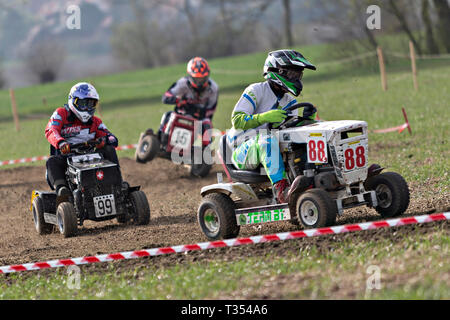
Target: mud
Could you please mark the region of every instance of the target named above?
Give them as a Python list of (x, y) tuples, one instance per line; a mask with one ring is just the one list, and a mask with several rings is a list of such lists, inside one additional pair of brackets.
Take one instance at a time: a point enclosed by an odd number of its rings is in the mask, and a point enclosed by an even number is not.
[[(174, 245), (202, 242), (207, 240), (199, 229), (196, 219), (196, 211), (201, 199), (200, 190), (202, 186), (216, 182), (216, 173), (222, 171), (219, 166), (213, 168), (208, 177), (202, 179), (191, 177), (186, 168), (174, 164), (164, 159), (157, 159), (145, 165), (138, 164), (131, 159), (121, 158), (121, 166), (124, 179), (132, 185), (140, 185), (147, 196), (151, 207), (151, 223), (145, 226), (136, 226), (130, 223), (122, 225), (113, 220), (102, 222), (87, 221), (79, 229), (77, 236), (65, 239), (57, 232), (44, 236), (38, 235), (34, 227), (30, 206), (31, 193), (33, 189), (50, 190), (45, 180), (45, 166), (40, 166), (0, 170), (0, 265), (15, 264), (53, 259), (75, 257)], [(425, 198), (423, 191), (429, 189), (428, 183), (410, 184), (411, 194), (411, 202), (405, 216), (450, 211), (450, 194), (436, 194)], [(184, 255), (172, 255), (155, 261), (166, 260), (170, 263), (186, 259), (195, 260), (204, 256), (227, 255), (231, 260), (235, 255), (240, 258), (250, 253), (244, 247), (215, 250)], [(242, 237), (280, 232), (292, 231), (299, 228), (286, 222), (242, 227), (239, 236)], [(378, 220), (382, 218), (374, 210), (364, 207), (347, 210), (337, 221), (337, 224), (343, 224)], [(272, 250), (283, 249), (284, 245), (270, 244)], [(310, 240), (315, 242), (327, 241), (323, 239)], [(260, 245), (261, 249), (268, 245)]]

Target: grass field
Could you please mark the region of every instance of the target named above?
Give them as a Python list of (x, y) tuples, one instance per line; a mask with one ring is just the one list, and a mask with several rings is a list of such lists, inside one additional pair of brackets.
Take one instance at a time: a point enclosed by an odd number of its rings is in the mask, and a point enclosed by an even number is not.
[[(79, 288), (68, 289), (66, 284), (75, 282), (66, 268), (55, 271), (40, 271), (38, 276), (26, 273), (9, 275), (4, 283), (0, 283), (0, 299), (189, 299), (283, 299), (449, 299), (450, 266), (446, 255), (450, 242), (448, 230), (444, 224), (438, 226), (402, 227), (407, 230), (384, 230), (354, 235), (341, 235), (328, 239), (305, 239), (300, 247), (294, 243), (280, 243), (275, 251), (272, 244), (258, 246), (233, 248), (229, 254), (236, 256), (230, 261), (222, 257), (205, 258), (203, 253), (188, 253), (183, 263), (163, 262), (156, 258), (136, 264), (127, 261), (100, 266), (95, 265), (81, 268)], [(380, 289), (367, 290), (366, 283), (372, 265), (380, 268)], [(440, 279), (436, 280), (436, 275), (441, 275)]]
[[(318, 65), (318, 71), (306, 72), (301, 100), (311, 102), (318, 106), (320, 117), (327, 120), (358, 119), (367, 121), (371, 130), (395, 126), (404, 123), (401, 108), (405, 107), (414, 133), (411, 137), (406, 133), (370, 134), (371, 146), (376, 145), (375, 152), (369, 153), (373, 162), (379, 161), (411, 179), (418, 181), (429, 178), (442, 177), (448, 174), (450, 167), (448, 159), (450, 151), (448, 138), (450, 130), (448, 101), (450, 97), (450, 66), (447, 60), (418, 60), (420, 91), (414, 91), (408, 61), (393, 59), (387, 67), (389, 90), (382, 92), (377, 66), (355, 68), (348, 64), (327, 66), (321, 69), (320, 61), (327, 46), (315, 46), (302, 49), (306, 57)], [(173, 108), (160, 102), (162, 94), (173, 82), (185, 73), (185, 64), (160, 68), (92, 78), (101, 96), (102, 118), (110, 130), (118, 136), (120, 144), (136, 143), (140, 132), (150, 127), (157, 128), (163, 113)], [(48, 144), (43, 134), (48, 119), (56, 107), (63, 105), (73, 81), (26, 88), (16, 90), (16, 97), (22, 119), (20, 132), (15, 132), (10, 113), (9, 93), (4, 90), (0, 92), (0, 134), (3, 138), (0, 142), (0, 161), (48, 154)], [(261, 72), (266, 53), (211, 60), (212, 76), (220, 86), (219, 105), (213, 122), (215, 127), (224, 130), (230, 127), (230, 114), (241, 93), (249, 83), (262, 81)], [(439, 182), (439, 187), (449, 188), (448, 179)], [(42, 96), (47, 96), (48, 106), (43, 107)], [(393, 145), (400, 147), (395, 154), (389, 147)], [(121, 156), (131, 156), (133, 151), (124, 151)]]
[[(6, 277), (0, 281), (0, 299), (63, 299), (67, 298), (94, 299), (141, 299), (265, 298), (264, 293), (275, 289), (275, 293), (268, 296), (282, 299), (305, 298), (340, 298), (437, 299), (450, 298), (448, 253), (449, 241), (448, 224), (444, 223), (428, 228), (428, 233), (420, 232), (423, 227), (408, 227), (407, 232), (383, 231), (373, 239), (360, 235), (335, 237), (325, 245), (311, 241), (299, 251), (297, 246), (289, 246), (280, 254), (268, 252), (253, 256), (251, 249), (238, 248), (234, 251), (244, 259), (228, 261), (218, 258), (204, 259), (198, 263), (192, 258), (181, 264), (161, 266), (156, 262), (123, 269), (116, 263), (101, 267), (83, 268), (80, 290), (66, 290), (67, 275), (65, 269), (51, 272), (18, 274)], [(370, 160), (403, 175), (409, 183), (429, 185), (426, 196), (449, 194), (450, 150), (449, 145), (450, 125), (450, 60), (418, 60), (419, 91), (414, 91), (408, 61), (392, 59), (387, 67), (389, 90), (382, 92), (377, 66), (354, 67), (348, 64), (321, 67), (327, 45), (303, 48), (303, 54), (319, 68), (317, 72), (305, 72), (302, 100), (311, 102), (318, 106), (320, 117), (327, 120), (358, 119), (367, 121), (371, 130), (396, 126), (403, 123), (402, 106), (406, 109), (414, 133), (369, 134)], [(111, 131), (119, 137), (119, 144), (136, 143), (139, 133), (149, 127), (156, 128), (163, 113), (172, 108), (159, 102), (163, 92), (185, 72), (185, 64), (167, 67), (92, 78), (101, 96), (102, 118)], [(15, 132), (11, 118), (8, 91), (0, 91), (0, 159), (5, 160), (48, 154), (48, 145), (43, 134), (45, 126), (54, 109), (64, 103), (73, 81), (18, 89), (16, 95), (22, 120), (20, 132)], [(246, 85), (263, 80), (261, 74), (266, 52), (236, 57), (211, 60), (212, 76), (220, 86), (221, 92), (213, 126), (223, 130), (230, 128), (230, 113)], [(365, 291), (366, 268), (373, 264), (381, 266), (384, 287), (369, 294)], [(288, 283), (291, 278), (297, 279), (302, 287), (293, 287)], [(120, 156), (132, 156), (133, 151), (121, 151)], [(43, 106), (42, 97), (47, 97), (48, 107)], [(408, 279), (399, 282), (395, 279)]]

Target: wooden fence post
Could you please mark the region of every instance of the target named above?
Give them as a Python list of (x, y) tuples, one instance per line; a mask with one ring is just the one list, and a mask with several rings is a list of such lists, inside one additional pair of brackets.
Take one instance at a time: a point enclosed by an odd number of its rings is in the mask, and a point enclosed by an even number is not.
[(9, 91), (10, 92), (11, 104), (13, 116), (15, 124), (15, 127), (16, 131), (19, 131), (20, 129), (19, 119), (17, 110), (17, 106), (15, 96), (14, 91), (11, 87)]
[(410, 54), (412, 70), (413, 81), (414, 87), (417, 92), (418, 89), (417, 73), (416, 64), (416, 59), (414, 46), (412, 42), (413, 41), (409, 41)]
[(377, 47), (377, 52), (379, 64), (381, 78), (381, 82), (383, 91), (387, 91), (388, 87), (387, 86), (387, 79), (386, 75), (385, 66), (383, 55), (381, 47)]

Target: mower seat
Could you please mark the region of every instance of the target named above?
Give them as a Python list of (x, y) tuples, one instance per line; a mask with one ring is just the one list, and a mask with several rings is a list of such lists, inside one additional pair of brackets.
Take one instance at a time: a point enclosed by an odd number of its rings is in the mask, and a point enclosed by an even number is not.
[(226, 142), (226, 134), (220, 138), (219, 147), (219, 153), (221, 157), (223, 162), (224, 168), (229, 174), (232, 179), (239, 182), (248, 183), (262, 183), (270, 181), (266, 174), (261, 174), (261, 166), (253, 170), (243, 170), (237, 169), (234, 165), (231, 160), (233, 151), (231, 150)]

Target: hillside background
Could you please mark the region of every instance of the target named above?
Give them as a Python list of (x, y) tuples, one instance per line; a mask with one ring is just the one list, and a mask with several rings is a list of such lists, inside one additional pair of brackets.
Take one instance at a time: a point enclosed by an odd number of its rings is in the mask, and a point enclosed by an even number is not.
[[(373, 0), (336, 0), (151, 0), (77, 0), (71, 1), (49, 0), (0, 0), (0, 87), (22, 87), (44, 82), (60, 81), (185, 62), (194, 55), (201, 55), (208, 59), (261, 51), (296, 45), (301, 46), (320, 43), (336, 44), (326, 53), (328, 59), (344, 58), (363, 51), (372, 50), (378, 45), (377, 37), (381, 35), (404, 34), (413, 41), (419, 54), (436, 54), (450, 52), (450, 44), (446, 33), (450, 28), (450, 8), (448, 0)], [(381, 30), (369, 30), (366, 26), (368, 6), (374, 4), (381, 8)], [(71, 14), (66, 11), (71, 4), (80, 7), (80, 29), (68, 30), (66, 23)], [(389, 45), (407, 52), (408, 41), (394, 42)], [(357, 39), (356, 44), (347, 45), (346, 41)]]

